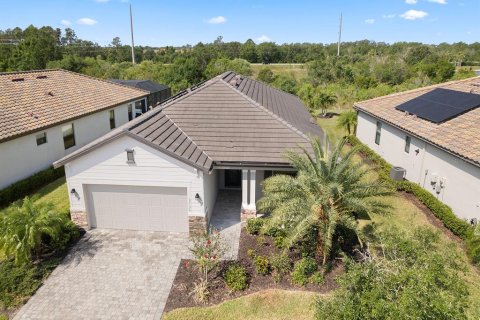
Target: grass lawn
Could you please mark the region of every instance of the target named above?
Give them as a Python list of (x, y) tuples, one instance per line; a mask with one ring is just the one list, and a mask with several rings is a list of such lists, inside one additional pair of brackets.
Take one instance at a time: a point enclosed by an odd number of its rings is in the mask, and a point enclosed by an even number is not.
[(212, 307), (206, 307), (186, 308), (174, 310), (164, 315), (162, 319), (165, 320), (201, 319), (205, 320), (212, 319), (234, 320), (239, 319), (262, 319), (266, 320), (283, 319), (294, 319), (298, 320), (307, 319), (313, 319), (314, 315), (314, 302), (318, 294), (301, 291), (268, 290), (234, 299)]
[(300, 63), (294, 63), (290, 64), (288, 63), (284, 64), (278, 63), (280, 64), (271, 64), (253, 63), (251, 65), (253, 72), (253, 76), (256, 78), (258, 74), (261, 69), (266, 67), (272, 70), (274, 74), (293, 74), (296, 80), (304, 79), (307, 75), (307, 70), (305, 65)]

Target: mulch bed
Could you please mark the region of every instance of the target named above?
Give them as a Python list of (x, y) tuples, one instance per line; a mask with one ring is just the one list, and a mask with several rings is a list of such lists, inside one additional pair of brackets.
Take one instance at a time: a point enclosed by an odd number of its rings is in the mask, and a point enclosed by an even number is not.
[[(211, 279), (209, 282), (209, 287), (210, 295), (207, 303), (199, 303), (195, 301), (192, 292), (194, 287), (194, 283), (199, 281), (201, 276), (193, 260), (182, 260), (176, 274), (164, 311), (167, 312), (178, 308), (189, 307), (215, 305), (228, 300), (260, 291), (270, 289), (296, 290), (323, 293), (327, 293), (338, 287), (335, 281), (335, 277), (343, 273), (344, 269), (342, 262), (338, 260), (325, 277), (323, 285), (308, 284), (302, 287), (292, 284), (290, 274), (286, 275), (279, 283), (275, 283), (271, 275), (257, 275), (252, 260), (247, 254), (248, 249), (254, 249), (256, 254), (269, 257), (273, 254), (282, 252), (274, 246), (272, 238), (265, 236), (263, 241), (257, 241), (261, 237), (248, 234), (242, 227), (238, 258), (236, 261), (226, 261), (222, 263), (218, 270), (212, 271)], [(228, 265), (235, 262), (245, 267), (248, 274), (249, 283), (247, 288), (243, 291), (231, 292), (225, 283), (222, 277), (224, 271)], [(298, 254), (291, 254), (294, 261), (302, 257)]]

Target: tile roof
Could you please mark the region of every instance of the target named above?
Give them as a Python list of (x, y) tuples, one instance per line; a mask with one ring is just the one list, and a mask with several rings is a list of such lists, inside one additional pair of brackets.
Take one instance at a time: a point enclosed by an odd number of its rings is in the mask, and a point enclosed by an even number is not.
[(396, 106), (420, 96), (437, 88), (441, 88), (470, 93), (480, 94), (480, 77), (465, 79), (467, 80), (454, 81), (422, 88), (355, 103), (355, 108), (387, 122), (403, 130), (419, 137), (464, 159), (480, 167), (480, 106), (474, 109), (442, 123), (437, 124), (417, 117), (412, 115), (407, 115), (403, 112), (395, 109)]
[(7, 140), (58, 124), (68, 121), (146, 96), (148, 92), (64, 70), (52, 70), (30, 71), (24, 72), (0, 73), (0, 143)]
[(169, 87), (163, 84), (158, 83), (150, 80), (126, 80), (116, 79), (112, 79), (109, 81), (116, 83), (128, 86), (145, 90), (151, 93), (158, 92), (164, 90), (169, 89)]
[[(324, 135), (319, 127), (315, 128), (295, 118), (296, 114), (308, 119), (304, 112), (308, 113), (303, 105), (301, 110), (297, 109), (295, 113), (288, 113), (288, 121), (277, 114), (281, 109), (285, 116), (288, 103), (283, 102), (279, 108), (274, 101), (269, 103), (270, 109), (257, 102), (224, 80), (224, 74), (187, 90), (165, 102), (158, 108), (150, 111), (119, 128), (55, 163), (56, 166), (62, 165), (71, 159), (103, 143), (116, 135), (127, 134), (198, 168), (211, 169), (213, 163), (226, 164), (289, 165), (284, 156), (286, 151), (294, 149), (299, 150), (299, 145), (309, 149), (309, 135)], [(291, 123), (299, 123), (303, 129), (297, 128)], [(299, 106), (298, 101), (291, 99), (295, 104), (294, 109)], [(281, 96), (279, 91), (273, 94)]]

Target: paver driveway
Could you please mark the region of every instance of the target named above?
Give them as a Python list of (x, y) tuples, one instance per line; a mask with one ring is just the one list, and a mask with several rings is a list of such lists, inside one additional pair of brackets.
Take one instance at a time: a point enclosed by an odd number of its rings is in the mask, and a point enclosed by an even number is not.
[(188, 239), (186, 234), (93, 229), (85, 235), (61, 264), (54, 271), (39, 290), (17, 314), (15, 319), (160, 319), (166, 301), (181, 258), (191, 257), (188, 251)]

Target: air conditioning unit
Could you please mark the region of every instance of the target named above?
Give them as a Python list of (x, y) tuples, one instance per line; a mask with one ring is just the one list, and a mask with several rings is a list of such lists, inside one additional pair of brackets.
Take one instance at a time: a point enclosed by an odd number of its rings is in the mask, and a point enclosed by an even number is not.
[(406, 173), (406, 169), (396, 166), (398, 167), (392, 167), (391, 171), (390, 172), (390, 178), (397, 181), (402, 181), (405, 177)]

